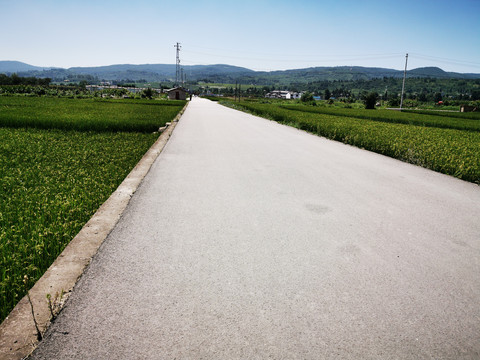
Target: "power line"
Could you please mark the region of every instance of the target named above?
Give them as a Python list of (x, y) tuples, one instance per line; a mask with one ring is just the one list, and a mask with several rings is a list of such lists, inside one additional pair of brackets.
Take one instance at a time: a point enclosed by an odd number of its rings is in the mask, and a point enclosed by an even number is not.
[[(365, 57), (371, 58), (388, 57), (396, 57), (404, 54), (402, 53), (383, 53), (361, 54), (322, 54), (322, 58), (328, 57), (336, 59), (360, 58)], [(300, 58), (305, 58), (309, 57), (314, 58), (318, 58), (318, 56), (313, 54), (300, 54), (264, 52), (260, 52), (245, 50), (241, 50), (242, 53), (257, 55), (261, 56), (274, 57), (274, 59), (278, 59), (280, 57), (293, 57), (293, 60)], [(189, 44), (189, 48), (194, 48), (206, 50), (213, 50), (217, 52), (229, 54), (234, 53), (240, 51), (237, 49), (225, 49), (206, 47), (202, 47), (194, 45)], [(209, 52), (205, 52), (187, 51), (190, 53), (218, 56), (227, 57), (235, 57), (233, 56), (223, 55), (219, 55)], [(258, 57), (254, 58), (247, 57), (246, 59), (259, 59)], [(272, 57), (267, 59), (273, 59)]]
[[(220, 58), (228, 58), (240, 60), (247, 60), (285, 62), (308, 63), (319, 63), (344, 61), (367, 60), (373, 60), (395, 58), (399, 56), (399, 54), (381, 54), (359, 55), (345, 55), (341, 56), (335, 55), (322, 55), (322, 59), (320, 59), (315, 55), (304, 56), (292, 55), (298, 57), (287, 59), (291, 55), (286, 55), (265, 54), (270, 57), (248, 57), (219, 54), (193, 51), (186, 51), (187, 54), (210, 56)], [(305, 59), (306, 57), (310, 57), (310, 59)], [(283, 58), (279, 57), (283, 56)]]
[[(282, 62), (294, 61), (297, 62), (318, 62), (341, 61), (367, 60), (376, 59), (393, 58), (403, 54), (401, 53), (383, 53), (361, 54), (321, 54), (322, 59), (319, 60), (317, 55), (309, 54), (294, 54), (258, 52), (245, 50), (241, 50), (243, 54), (247, 54), (258, 55), (254, 57), (241, 57), (224, 54), (231, 54), (239, 50), (204, 47), (193, 45), (188, 47), (204, 50), (213, 50), (214, 52), (209, 51), (205, 52), (189, 51), (189, 53), (203, 55), (230, 58), (253, 60), (260, 60)], [(480, 62), (439, 57), (417, 53), (409, 53), (410, 57), (415, 58), (439, 62), (457, 65), (480, 67)]]
[(430, 56), (431, 55), (426, 55), (415, 53), (412, 54), (417, 58), (425, 60), (433, 61), (451, 64), (458, 65), (471, 66), (476, 67), (480, 67), (480, 63), (478, 62), (473, 62), (455, 59), (446, 58)]
[[(344, 66), (355, 66), (347, 63), (358, 61), (378, 60), (396, 58), (401, 54), (397, 53), (386, 53), (354, 55), (355, 54), (346, 55), (322, 54), (320, 58), (312, 54), (308, 55), (288, 54), (276, 55), (272, 53), (258, 53), (247, 50), (247, 53), (267, 56), (250, 57), (238, 56), (231, 55), (208, 52), (187, 51), (187, 54), (193, 55), (192, 58), (197, 57), (194, 55), (202, 55), (214, 58), (223, 58), (241, 60), (247, 60), (268, 63), (273, 63), (308, 64), (307, 68), (314, 67), (339, 67), (339, 65), (329, 65), (325, 63), (332, 63), (345, 62)], [(427, 60), (434, 63), (438, 62), (443, 63), (473, 67), (480, 67), (480, 63), (438, 57), (414, 53), (409, 54), (412, 61), (420, 59)], [(411, 73), (406, 74), (410, 77), (432, 77), (430, 76), (450, 78), (451, 74), (435, 74), (419, 72)], [(257, 71), (283, 71), (276, 68), (261, 68), (254, 66)], [(202, 47), (191, 45), (194, 48), (221, 51), (226, 51), (222, 49)], [(209, 63), (188, 60), (187, 62), (191, 64), (196, 64), (209, 65), (213, 62), (207, 62)], [(212, 61), (219, 64), (222, 61)], [(302, 67), (300, 65), (294, 68), (297, 69)], [(374, 67), (382, 67), (380, 64)], [(435, 64), (430, 65), (435, 67)]]

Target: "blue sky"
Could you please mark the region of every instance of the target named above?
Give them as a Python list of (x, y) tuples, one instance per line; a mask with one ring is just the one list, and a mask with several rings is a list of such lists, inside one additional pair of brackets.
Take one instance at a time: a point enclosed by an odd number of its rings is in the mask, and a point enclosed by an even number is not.
[(95, 0), (0, 0), (0, 10), (3, 34), (0, 38), (0, 60), (16, 60), (39, 66), (71, 67), (76, 66), (95, 66), (116, 64), (175, 63), (175, 42), (181, 42), (181, 63), (186, 65), (203, 64), (228, 64), (266, 71), (322, 66), (364, 66), (403, 69), (405, 62), (405, 53), (409, 53), (408, 69), (426, 66), (437, 66), (449, 71), (480, 73), (480, 0), (412, 0), (394, 1), (358, 0), (354, 1), (292, 0), (221, 0)]

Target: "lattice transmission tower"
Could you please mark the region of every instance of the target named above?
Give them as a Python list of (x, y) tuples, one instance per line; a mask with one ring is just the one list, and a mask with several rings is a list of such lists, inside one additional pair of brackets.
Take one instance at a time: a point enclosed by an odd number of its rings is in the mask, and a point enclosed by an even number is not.
[(178, 86), (181, 76), (180, 57), (179, 55), (181, 47), (180, 43), (177, 42), (174, 46), (176, 49), (176, 71), (175, 86)]

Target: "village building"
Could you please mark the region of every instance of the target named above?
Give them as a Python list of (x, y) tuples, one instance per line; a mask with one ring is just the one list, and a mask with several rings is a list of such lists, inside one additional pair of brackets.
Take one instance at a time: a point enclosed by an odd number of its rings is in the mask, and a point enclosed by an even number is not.
[(286, 99), (291, 99), (291, 93), (288, 91), (275, 90), (266, 94), (265, 97), (269, 98)]
[(288, 100), (293, 99), (300, 99), (302, 94), (303, 93), (296, 92), (276, 90), (266, 93), (265, 97), (268, 98), (284, 99)]
[(461, 105), (460, 110), (460, 112), (474, 112), (478, 111), (477, 107), (469, 105)]
[(187, 91), (185, 88), (181, 87), (176, 87), (171, 89), (165, 90), (167, 92), (169, 100), (186, 100), (187, 95)]

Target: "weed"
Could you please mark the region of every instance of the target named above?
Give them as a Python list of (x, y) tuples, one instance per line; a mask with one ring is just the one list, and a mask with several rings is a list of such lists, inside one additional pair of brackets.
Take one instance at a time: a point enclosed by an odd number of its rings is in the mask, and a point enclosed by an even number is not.
[(40, 341), (43, 339), (42, 334), (38, 326), (38, 324), (35, 317), (35, 314), (32, 301), (31, 300), (28, 289), (28, 276), (26, 275), (24, 275), (23, 281), (27, 297), (28, 301), (30, 305), (33, 321), (36, 329), (37, 335), (37, 340)]

